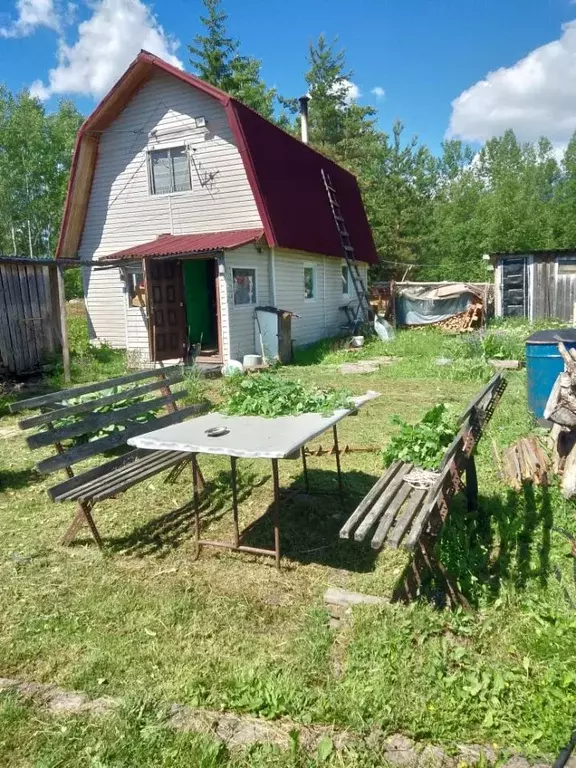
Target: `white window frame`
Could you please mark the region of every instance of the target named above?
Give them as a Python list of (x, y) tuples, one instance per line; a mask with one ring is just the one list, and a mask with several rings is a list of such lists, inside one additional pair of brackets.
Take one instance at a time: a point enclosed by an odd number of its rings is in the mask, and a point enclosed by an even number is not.
[[(342, 267), (341, 271), (342, 293), (343, 296), (348, 297), (350, 296), (350, 284), (351, 278), (350, 267), (344, 262), (342, 262), (341, 267)], [(345, 268), (347, 271), (346, 289), (344, 292), (344, 284), (342, 272)]]
[[(309, 262), (304, 262), (302, 275), (303, 277), (303, 281), (302, 285), (304, 301), (307, 302), (312, 302), (316, 301), (318, 285), (317, 278), (317, 264)], [(306, 297), (305, 293), (306, 289), (305, 283), (306, 277), (306, 269), (311, 269), (313, 276), (313, 293), (312, 297)]]
[(141, 266), (133, 265), (127, 266), (122, 268), (124, 283), (125, 287), (126, 309), (129, 312), (140, 312), (147, 310), (146, 293), (144, 297), (144, 304), (140, 306), (131, 304), (131, 286), (134, 275), (141, 272), (144, 278), (144, 285), (146, 280), (143, 261)]
[[(252, 264), (241, 264), (243, 265), (230, 266), (231, 286), (231, 293), (232, 305), (235, 310), (253, 309), (258, 303), (258, 270), (256, 266)], [(235, 286), (234, 271), (236, 270), (252, 270), (254, 273), (254, 302), (250, 302), (245, 304), (236, 304), (234, 286)]]
[[(149, 196), (155, 198), (160, 198), (177, 195), (182, 195), (189, 194), (194, 191), (193, 177), (191, 163), (191, 150), (189, 142), (181, 142), (160, 143), (150, 144), (146, 149), (146, 160), (148, 180), (148, 188)], [(152, 153), (159, 151), (166, 151), (184, 148), (188, 161), (188, 169), (190, 177), (190, 189), (186, 190), (157, 193), (154, 192), (154, 184), (152, 168)]]

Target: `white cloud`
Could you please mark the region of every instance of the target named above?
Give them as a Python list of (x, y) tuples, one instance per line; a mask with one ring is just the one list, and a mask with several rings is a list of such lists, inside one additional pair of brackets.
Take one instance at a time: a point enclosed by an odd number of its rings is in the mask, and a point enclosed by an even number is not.
[(371, 91), (371, 92), (376, 98), (377, 99), (382, 99), (385, 97), (386, 93), (385, 89), (383, 87), (379, 86), (375, 86)]
[(17, 0), (16, 7), (18, 14), (18, 19), (8, 26), (0, 28), (0, 37), (8, 38), (15, 37), (24, 37), (32, 34), (39, 27), (46, 27), (58, 31), (60, 28), (60, 17), (53, 0)]
[(346, 104), (350, 104), (358, 99), (362, 95), (360, 89), (354, 82), (344, 79), (341, 82), (342, 91), (344, 92), (344, 99)]
[(174, 54), (179, 43), (166, 34), (148, 7), (140, 0), (99, 0), (93, 7), (93, 15), (78, 26), (78, 40), (70, 46), (62, 39), (59, 44), (58, 65), (48, 73), (48, 85), (37, 80), (30, 88), (32, 94), (42, 99), (46, 99), (55, 94), (79, 94), (100, 97), (113, 85), (142, 47), (172, 64), (182, 68), (182, 63)]
[(508, 128), (513, 128), (520, 140), (532, 141), (543, 135), (547, 136), (556, 147), (564, 146), (576, 128), (576, 19), (564, 25), (559, 39), (537, 48), (510, 67), (496, 70), (466, 90), (452, 102), (452, 112), (447, 135), (473, 141), (484, 141), (490, 137), (500, 135)]

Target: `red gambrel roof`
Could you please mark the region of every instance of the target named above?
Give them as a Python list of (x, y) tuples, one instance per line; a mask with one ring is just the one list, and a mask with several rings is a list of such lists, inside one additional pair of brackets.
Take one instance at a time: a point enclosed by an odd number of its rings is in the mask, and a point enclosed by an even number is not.
[(262, 238), (264, 234), (263, 229), (250, 229), (188, 235), (162, 235), (153, 241), (133, 246), (104, 257), (102, 261), (108, 261), (125, 260), (137, 258), (171, 256), (200, 253), (208, 253), (234, 249)]
[(378, 259), (371, 231), (355, 176), (276, 126), (224, 92), (146, 52), (142, 51), (96, 109), (85, 121), (78, 132), (57, 253), (57, 257), (76, 257), (81, 240), (98, 152), (100, 135), (118, 116), (142, 85), (157, 72), (164, 72), (216, 99), (224, 108), (258, 207), (268, 246), (342, 258), (342, 249), (321, 176), (322, 168), (328, 173), (336, 190), (357, 259), (376, 264)]

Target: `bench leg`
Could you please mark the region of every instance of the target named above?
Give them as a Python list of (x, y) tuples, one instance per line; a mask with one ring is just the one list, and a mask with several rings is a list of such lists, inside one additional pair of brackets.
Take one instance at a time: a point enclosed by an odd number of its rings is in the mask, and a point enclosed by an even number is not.
[(77, 507), (76, 514), (61, 541), (62, 546), (66, 546), (70, 545), (83, 525), (87, 524), (95, 541), (99, 548), (103, 549), (104, 545), (91, 513), (94, 505), (89, 502), (80, 502)]
[(341, 463), (339, 445), (337, 427), (335, 424), (333, 427), (333, 435), (337, 472), (338, 486), (340, 498), (343, 503), (344, 498), (343, 493), (343, 484), (341, 468)]
[(471, 455), (468, 460), (466, 467), (466, 489), (467, 507), (469, 512), (478, 510), (478, 484), (476, 468), (474, 456)]

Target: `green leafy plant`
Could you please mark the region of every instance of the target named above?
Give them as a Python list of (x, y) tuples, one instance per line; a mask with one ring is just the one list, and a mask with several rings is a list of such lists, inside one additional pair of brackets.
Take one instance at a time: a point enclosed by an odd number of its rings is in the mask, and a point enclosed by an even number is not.
[(456, 415), (444, 404), (439, 404), (426, 412), (421, 421), (413, 425), (397, 416), (393, 417), (393, 422), (401, 427), (399, 433), (393, 437), (390, 443), (382, 452), (383, 461), (387, 466), (395, 460), (411, 462), (424, 469), (437, 469), (439, 464), (446, 449), (455, 436), (458, 427)]
[(245, 377), (240, 375), (230, 377), (226, 387), (227, 400), (221, 410), (230, 415), (245, 415), (273, 417), (314, 412), (331, 415), (336, 409), (353, 407), (349, 392), (342, 390), (324, 389), (305, 385), (300, 381), (285, 380), (269, 372)]

